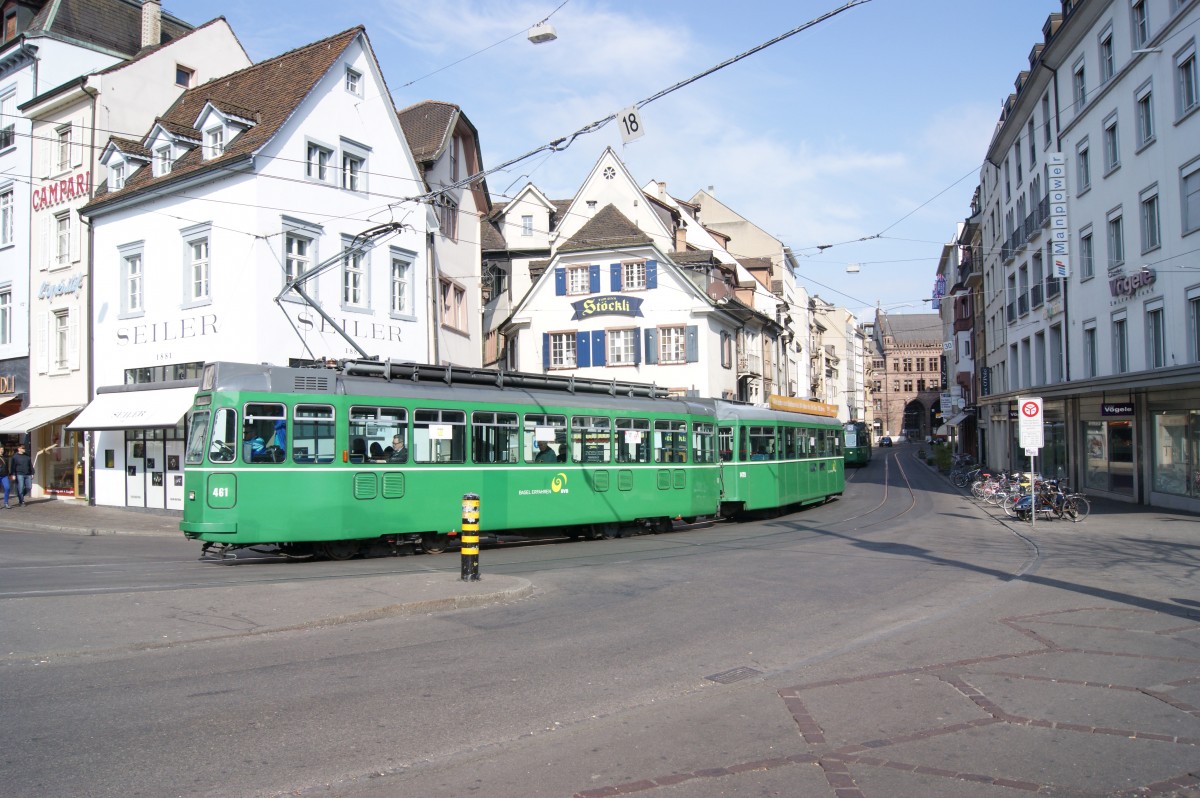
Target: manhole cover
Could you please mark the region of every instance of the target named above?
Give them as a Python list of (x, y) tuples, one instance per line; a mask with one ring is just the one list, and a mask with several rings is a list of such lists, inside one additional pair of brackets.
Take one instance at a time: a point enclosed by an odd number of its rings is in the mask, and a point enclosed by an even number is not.
[(741, 667), (706, 677), (709, 680), (718, 683), (727, 684), (748, 678), (752, 676), (761, 675), (761, 671), (747, 667)]

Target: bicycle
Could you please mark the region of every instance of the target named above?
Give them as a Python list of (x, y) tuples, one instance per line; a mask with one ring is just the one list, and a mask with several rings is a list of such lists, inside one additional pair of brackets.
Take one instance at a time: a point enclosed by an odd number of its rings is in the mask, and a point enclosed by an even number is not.
[(1090, 504), (1085, 495), (1078, 493), (1066, 495), (1063, 500), (1062, 512), (1060, 517), (1066, 518), (1074, 522), (1079, 522), (1086, 519), (1090, 511)]

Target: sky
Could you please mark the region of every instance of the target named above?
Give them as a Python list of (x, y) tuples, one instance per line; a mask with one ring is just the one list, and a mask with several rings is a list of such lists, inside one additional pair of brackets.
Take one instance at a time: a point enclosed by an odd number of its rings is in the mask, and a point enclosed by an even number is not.
[[(639, 185), (662, 180), (672, 195), (685, 201), (703, 189), (792, 248), (799, 260), (798, 280), (810, 293), (865, 317), (875, 305), (893, 313), (926, 312), (941, 249), (965, 217), (1000, 110), (1051, 12), (1062, 9), (1059, 0), (868, 0), (640, 107), (644, 136), (624, 145), (615, 121), (575, 139), (561, 152), (541, 152), (487, 178), (493, 201), (504, 202), (530, 181), (555, 200), (572, 197), (606, 146), (616, 150)], [(430, 98), (458, 105), (479, 130), (485, 168), (492, 168), (571, 134), (841, 7), (847, 0), (654, 0), (361, 0), (351, 3), (305, 0), (164, 0), (163, 9), (195, 25), (225, 16), (253, 62), (260, 61), (360, 24), (364, 25), (398, 109)], [(532, 45), (527, 29), (548, 17), (559, 38)]]

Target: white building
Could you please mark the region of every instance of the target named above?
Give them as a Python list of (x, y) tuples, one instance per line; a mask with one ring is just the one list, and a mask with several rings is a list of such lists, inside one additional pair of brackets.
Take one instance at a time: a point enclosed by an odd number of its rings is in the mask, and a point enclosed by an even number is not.
[[(192, 26), (160, 10), (158, 1), (122, 0), (9, 0), (0, 5), (4, 41), (0, 46), (0, 436), (9, 452), (17, 442), (28, 442), (37, 463), (35, 492), (77, 493), (78, 459), (74, 437), (64, 430), (65, 420), (87, 400), (86, 369), (78, 356), (69, 357), (67, 371), (75, 370), (80, 379), (60, 393), (40, 383), (37, 346), (53, 343), (44, 323), (46, 307), (73, 303), (85, 290), (85, 245), (74, 209), (88, 198), (95, 182), (91, 132), (104, 109), (83, 103), (72, 109), (78, 116), (60, 116), (54, 108), (54, 126), (29, 121), (44, 109), (34, 98), (95, 91), (97, 72), (121, 64), (139, 54), (186, 37)], [(45, 261), (44, 252), (61, 231), (46, 231), (46, 219), (65, 217), (61, 238), (64, 258)], [(77, 324), (63, 323), (64, 347), (77, 354), (67, 343), (81, 340)]]
[[(428, 351), (425, 208), (402, 200), (420, 194), (421, 179), (363, 27), (357, 27), (185, 91), (138, 142), (113, 137), (102, 155), (113, 179), (82, 212), (94, 230), (94, 288), (91, 343), (95, 386), (188, 379), (203, 362), (223, 359), (284, 365), (363, 354), (422, 362)], [(171, 470), (179, 466), (189, 389), (99, 395), (73, 425), (99, 431), (93, 441), (95, 501), (99, 504), (181, 508), (183, 480)], [(298, 290), (285, 288), (304, 276)]]
[(1022, 395), (1043, 396), (1046, 422), (1042, 462), (1052, 471), (1061, 468), (1081, 489), (1122, 500), (1190, 509), (1200, 508), (1200, 446), (1200, 280), (1195, 271), (1200, 219), (1200, 94), (1196, 55), (1200, 3), (1177, 0), (1085, 0), (1063, 3), (1062, 15), (1052, 15), (1005, 109), (982, 173), (986, 346), (984, 365), (990, 370), (991, 396), (981, 397), (993, 464), (1024, 463), (1014, 422), (1016, 401)]

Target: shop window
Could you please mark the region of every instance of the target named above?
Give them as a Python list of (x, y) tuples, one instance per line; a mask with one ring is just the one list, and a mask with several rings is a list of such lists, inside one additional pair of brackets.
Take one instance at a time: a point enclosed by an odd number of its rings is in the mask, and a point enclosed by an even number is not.
[(1085, 488), (1132, 495), (1134, 476), (1133, 438), (1132, 421), (1084, 422), (1084, 438), (1086, 462)]

